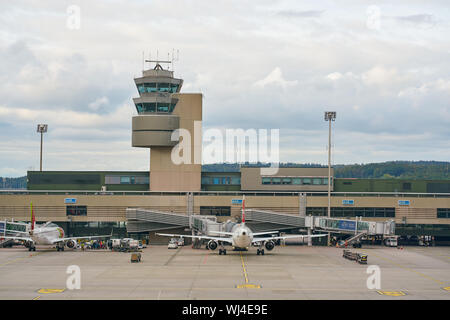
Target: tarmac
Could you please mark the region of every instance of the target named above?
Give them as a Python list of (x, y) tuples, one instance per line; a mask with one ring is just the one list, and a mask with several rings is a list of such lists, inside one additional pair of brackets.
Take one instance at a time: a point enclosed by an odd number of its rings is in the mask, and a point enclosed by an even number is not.
[[(105, 300), (144, 299), (159, 300), (170, 299), (193, 300), (265, 299), (284, 300), (293, 299), (310, 300), (314, 299), (361, 300), (450, 299), (450, 247), (404, 247), (404, 249), (373, 246), (350, 250), (368, 255), (368, 265), (360, 264), (342, 257), (343, 250), (334, 247), (278, 246), (272, 251), (266, 251), (264, 256), (257, 256), (255, 247), (246, 252), (235, 252), (228, 249), (226, 255), (219, 255), (217, 250), (193, 249), (189, 246), (170, 249), (165, 246), (152, 245), (142, 251), (142, 263), (130, 263), (131, 253), (112, 252), (108, 250), (74, 251), (70, 249), (58, 253), (53, 248), (37, 248), (37, 252), (29, 252), (25, 247), (0, 248), (0, 299), (43, 300), (69, 300), (88, 299)], [(73, 265), (80, 266), (80, 289), (69, 289), (67, 268)], [(373, 280), (374, 270), (379, 270), (380, 287), (376, 288), (377, 281)]]

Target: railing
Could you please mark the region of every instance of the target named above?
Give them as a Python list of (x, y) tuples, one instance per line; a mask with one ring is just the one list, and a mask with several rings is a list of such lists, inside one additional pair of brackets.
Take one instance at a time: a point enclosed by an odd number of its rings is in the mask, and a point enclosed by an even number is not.
[[(157, 196), (186, 196), (189, 192), (196, 196), (232, 196), (241, 197), (242, 195), (251, 196), (293, 196), (297, 197), (301, 193), (307, 196), (312, 196), (327, 197), (327, 192), (320, 191), (316, 192), (310, 191), (227, 191), (142, 191), (104, 191), (106, 192), (95, 190), (72, 190), (68, 191), (54, 190), (33, 190), (11, 189), (0, 189), (0, 195), (79, 195), (128, 196), (136, 195)], [(428, 193), (384, 192), (331, 192), (331, 196), (336, 197), (387, 197), (410, 198), (450, 198), (450, 193)]]

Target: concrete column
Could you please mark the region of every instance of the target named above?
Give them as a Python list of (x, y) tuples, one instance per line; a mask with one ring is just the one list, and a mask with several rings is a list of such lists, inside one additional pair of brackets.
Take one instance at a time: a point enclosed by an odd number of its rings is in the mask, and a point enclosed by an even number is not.
[(194, 206), (193, 193), (191, 192), (187, 192), (186, 196), (187, 198), (187, 215), (193, 215), (194, 210)]
[[(312, 230), (311, 228), (307, 228), (307, 232), (308, 236), (311, 236), (312, 234)], [(310, 237), (308, 237), (308, 246), (312, 246), (312, 238)]]
[(306, 215), (307, 198), (305, 193), (299, 193), (299, 214), (301, 217), (305, 217)]

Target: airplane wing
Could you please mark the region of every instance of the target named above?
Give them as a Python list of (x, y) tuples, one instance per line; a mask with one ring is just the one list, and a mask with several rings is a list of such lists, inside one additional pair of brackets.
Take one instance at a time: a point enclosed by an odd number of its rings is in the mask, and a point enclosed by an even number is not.
[(255, 236), (267, 234), (272, 234), (279, 233), (279, 231), (266, 231), (268, 232), (263, 232), (253, 233), (253, 236)]
[(320, 237), (327, 236), (327, 234), (321, 234), (317, 235), (290, 235), (273, 237), (269, 237), (253, 238), (253, 239), (252, 243), (264, 241), (275, 240), (281, 239), (281, 240), (293, 238), (307, 238)]
[[(266, 231), (268, 232), (263, 232), (253, 233), (253, 236), (263, 235), (268, 234), (272, 234), (279, 233), (279, 231)], [(210, 231), (210, 233), (215, 233), (225, 235), (229, 235), (231, 236), (235, 233), (231, 232), (215, 231)]]
[(30, 241), (34, 241), (29, 237), (20, 237), (6, 236), (4, 237), (2, 236), (0, 237), (1, 239), (14, 240)]
[(235, 233), (231, 232), (215, 231), (214, 231), (210, 231), (210, 233), (222, 234), (223, 235), (229, 235), (231, 236)]
[(157, 235), (172, 237), (183, 237), (201, 239), (207, 239), (212, 240), (225, 242), (232, 243), (232, 239), (231, 237), (227, 238), (221, 237), (215, 237), (199, 235), (199, 236), (184, 235), (176, 234), (165, 234), (157, 233)]
[(110, 237), (113, 235), (111, 234), (109, 235), (105, 235), (93, 236), (89, 236), (73, 237), (61, 238), (53, 240), (53, 244), (64, 241), (72, 240), (85, 239), (103, 238)]

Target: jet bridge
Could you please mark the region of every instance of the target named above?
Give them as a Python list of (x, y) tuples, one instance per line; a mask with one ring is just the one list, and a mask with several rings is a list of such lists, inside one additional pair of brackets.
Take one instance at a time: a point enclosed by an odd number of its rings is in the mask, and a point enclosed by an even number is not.
[(27, 231), (28, 225), (28, 223), (20, 222), (8, 221), (4, 220), (6, 221), (0, 221), (0, 247), (5, 246), (9, 244), (14, 242), (14, 240), (7, 239), (3, 239), (7, 236), (18, 236), (22, 235), (22, 233)]
[(132, 233), (147, 232), (178, 228), (182, 227), (189, 228), (189, 216), (182, 214), (173, 213), (165, 212), (154, 210), (143, 209), (137, 208), (126, 208), (127, 228), (127, 232)]
[(322, 217), (311, 216), (307, 216), (305, 219), (305, 227), (313, 229), (318, 229), (326, 231), (334, 232), (351, 234), (364, 233), (368, 235), (382, 235), (387, 236), (395, 234), (395, 224), (394, 220), (390, 220), (383, 222), (366, 221), (362, 221), (361, 217), (354, 219), (345, 219)]
[[(276, 212), (256, 209), (248, 209), (245, 211), (246, 217), (246, 224), (255, 232), (278, 231), (297, 229), (307, 229), (308, 232), (317, 231), (350, 234), (355, 235), (354, 241), (364, 235), (378, 235), (389, 236), (395, 234), (395, 221), (391, 220), (383, 222), (363, 221), (359, 218), (352, 219), (320, 217), (316, 216), (304, 216)], [(190, 215), (136, 208), (127, 208), (126, 212), (127, 222), (127, 233), (159, 231), (168, 229), (183, 228), (189, 228), (194, 232), (198, 234), (203, 234), (212, 235), (213, 231), (230, 231), (231, 225), (237, 223), (231, 221), (224, 223), (218, 223), (216, 216)]]

